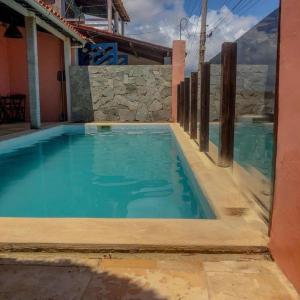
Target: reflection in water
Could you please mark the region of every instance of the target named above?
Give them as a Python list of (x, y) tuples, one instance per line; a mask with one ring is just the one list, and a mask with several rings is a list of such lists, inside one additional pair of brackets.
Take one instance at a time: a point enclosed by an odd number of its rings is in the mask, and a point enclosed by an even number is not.
[[(273, 123), (260, 123), (246, 122), (244, 123), (235, 123), (235, 130), (234, 153), (234, 160), (244, 167), (249, 169), (254, 167), (270, 180), (271, 178), (273, 169), (272, 165), (273, 159)], [(210, 139), (215, 145), (219, 144), (219, 123), (210, 123)]]
[(193, 178), (187, 175), (188, 170), (182, 160), (177, 148), (177, 144), (168, 126), (157, 127), (141, 130), (140, 126), (123, 130), (121, 126), (111, 130), (91, 130), (85, 135), (82, 131), (82, 127), (78, 126), (78, 131), (73, 130), (62, 135), (39, 142), (31, 146), (0, 156), (0, 168), (5, 171), (0, 173), (0, 216), (46, 217), (86, 217), (119, 218), (209, 218), (213, 216), (204, 196), (193, 184)]

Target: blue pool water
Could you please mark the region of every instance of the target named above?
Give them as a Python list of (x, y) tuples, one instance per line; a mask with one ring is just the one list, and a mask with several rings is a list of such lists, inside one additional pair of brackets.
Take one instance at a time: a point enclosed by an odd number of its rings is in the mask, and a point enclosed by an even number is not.
[(195, 180), (185, 160), (169, 126), (115, 126), (110, 128), (91, 126), (86, 128), (80, 125), (76, 126), (60, 126), (60, 131), (47, 135), (40, 132), (38, 138), (33, 136), (23, 138), (23, 142), (0, 143), (0, 217), (65, 217), (116, 218), (172, 218), (187, 219), (214, 218), (214, 214)]
[[(270, 123), (246, 122), (235, 123), (234, 142), (234, 160), (236, 161), (246, 168), (253, 167), (258, 170), (268, 178), (271, 179), (272, 175), (273, 167), (273, 125)], [(211, 122), (209, 130), (210, 139), (215, 145), (219, 146), (219, 124)]]

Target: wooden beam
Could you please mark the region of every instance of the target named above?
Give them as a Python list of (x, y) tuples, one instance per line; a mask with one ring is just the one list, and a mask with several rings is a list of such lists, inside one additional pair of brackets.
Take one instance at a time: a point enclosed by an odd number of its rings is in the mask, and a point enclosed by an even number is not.
[(184, 123), (184, 101), (185, 103), (184, 95), (185, 97), (184, 90), (185, 90), (184, 85), (184, 81), (181, 81), (180, 84), (180, 105), (181, 103), (180, 109), (181, 113), (180, 114), (180, 126), (183, 127)]
[(129, 42), (129, 45), (133, 52), (136, 58), (138, 58), (139, 57), (137, 51), (136, 51), (133, 43), (131, 42)]
[(192, 72), (191, 75), (191, 104), (190, 112), (191, 110), (190, 119), (190, 131), (191, 139), (197, 139), (197, 114), (198, 90), (198, 73), (196, 72)]
[(181, 117), (180, 115), (181, 113), (181, 97), (180, 84), (178, 84), (177, 87), (177, 120), (175, 121), (179, 122)]
[(185, 132), (189, 132), (190, 126), (190, 78), (186, 77), (184, 80), (184, 130)]
[[(158, 55), (154, 52), (149, 49), (150, 50), (141, 49), (143, 48), (138, 48), (135, 46), (134, 45), (134, 49), (138, 57), (144, 57), (155, 61), (163, 64), (164, 60), (163, 56)], [(127, 41), (127, 46), (125, 46), (122, 44), (118, 44), (118, 48), (120, 51), (125, 52), (130, 54), (135, 55), (133, 48), (130, 47), (128, 42)], [(94, 40), (97, 44), (99, 42), (108, 41), (107, 39), (95, 38), (94, 36)], [(85, 32), (84, 32), (85, 34), (87, 33)]]
[(237, 43), (232, 43), (227, 42), (222, 45), (221, 62), (221, 94), (220, 113), (221, 111), (220, 120), (220, 139), (219, 152), (218, 165), (222, 167), (228, 167), (232, 166), (233, 159), (234, 139), (235, 106), (236, 90), (236, 79), (237, 57)]
[(207, 152), (209, 149), (209, 118), (210, 96), (210, 64), (208, 63), (204, 63), (201, 67), (201, 79), (200, 77), (201, 83), (201, 87), (200, 96), (201, 94), (200, 103), (200, 131), (199, 133), (200, 137), (199, 148), (201, 152)]

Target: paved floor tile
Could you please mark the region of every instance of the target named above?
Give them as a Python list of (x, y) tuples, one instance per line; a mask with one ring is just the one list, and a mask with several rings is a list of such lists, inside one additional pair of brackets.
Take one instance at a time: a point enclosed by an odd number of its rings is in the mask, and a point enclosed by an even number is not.
[(100, 264), (101, 273), (93, 279), (84, 295), (83, 299), (98, 299), (117, 300), (130, 299), (161, 300), (165, 299), (198, 300), (208, 300), (208, 294), (206, 286), (206, 280), (201, 263), (178, 262), (163, 260), (129, 259), (124, 260), (114, 259), (109, 260), (102, 260)]

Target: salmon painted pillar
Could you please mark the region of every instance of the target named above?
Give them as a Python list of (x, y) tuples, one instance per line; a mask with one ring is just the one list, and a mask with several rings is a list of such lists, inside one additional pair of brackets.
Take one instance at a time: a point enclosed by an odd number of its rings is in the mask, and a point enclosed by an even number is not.
[(277, 154), (276, 161), (275, 191), (271, 229), (270, 249), (275, 260), (279, 265), (287, 276), (298, 290), (300, 293), (300, 132), (299, 128), (300, 124), (300, 57), (299, 53), (300, 43), (300, 0), (289, 0), (282, 2), (281, 14), (279, 73), (278, 108)]
[(172, 121), (175, 122), (177, 121), (177, 85), (181, 83), (180, 82), (184, 80), (185, 66), (185, 56), (186, 42), (181, 40), (177, 40), (173, 41), (173, 46), (172, 67), (172, 107), (171, 111), (172, 117)]
[(41, 126), (40, 98), (39, 70), (38, 59), (37, 34), (37, 28), (36, 21), (35, 17), (28, 16), (30, 17), (25, 17), (26, 36), (27, 46), (27, 52), (28, 74), (29, 97), (30, 107), (30, 121), (32, 129), (39, 129)]

